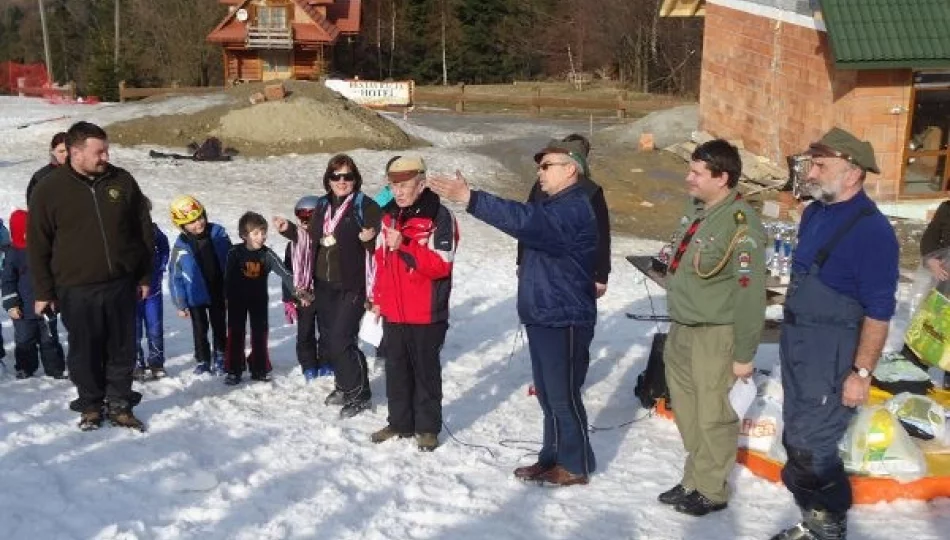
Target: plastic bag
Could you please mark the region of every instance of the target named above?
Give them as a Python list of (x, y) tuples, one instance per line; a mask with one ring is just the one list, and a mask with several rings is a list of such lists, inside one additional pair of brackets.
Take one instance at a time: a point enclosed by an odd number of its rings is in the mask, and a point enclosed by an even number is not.
[(926, 464), (924, 455), (901, 426), (896, 416), (882, 406), (863, 407), (852, 421), (839, 446), (846, 471), (851, 473), (875, 476), (891, 477), (903, 481), (911, 481), (926, 475)]
[(781, 403), (775, 401), (769, 398), (758, 396), (752, 403), (741, 422), (738, 446), (765, 454), (771, 454), (775, 446), (781, 446), (781, 438), (783, 427)]
[(739, 418), (744, 418), (747, 412), (757, 395), (756, 385), (750, 380), (745, 380), (739, 379), (734, 384), (729, 393), (729, 397), (730, 403)]
[(885, 408), (897, 417), (911, 436), (925, 440), (936, 439), (940, 441), (944, 440), (946, 433), (945, 409), (931, 398), (905, 392), (895, 396), (883, 404)]

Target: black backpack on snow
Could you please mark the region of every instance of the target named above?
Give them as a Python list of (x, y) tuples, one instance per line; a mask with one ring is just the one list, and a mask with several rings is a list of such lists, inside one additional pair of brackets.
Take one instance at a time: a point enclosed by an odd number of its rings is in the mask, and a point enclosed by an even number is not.
[(646, 368), (638, 377), (634, 392), (644, 408), (651, 409), (655, 407), (656, 399), (665, 398), (667, 408), (671, 408), (670, 403), (669, 391), (665, 377), (665, 365), (663, 357), (663, 351), (667, 337), (667, 333), (658, 333), (653, 336), (652, 344)]

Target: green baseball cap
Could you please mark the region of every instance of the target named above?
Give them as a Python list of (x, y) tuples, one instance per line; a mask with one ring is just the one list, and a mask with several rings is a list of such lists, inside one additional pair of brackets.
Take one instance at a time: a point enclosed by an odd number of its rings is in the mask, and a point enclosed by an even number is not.
[(844, 159), (865, 170), (877, 174), (881, 174), (876, 162), (873, 146), (869, 142), (860, 140), (849, 132), (835, 126), (829, 131), (817, 142), (811, 144), (805, 154), (815, 157), (835, 157)]
[(543, 148), (534, 155), (534, 159), (536, 163), (540, 163), (543, 157), (548, 154), (558, 153), (567, 155), (580, 164), (583, 170), (580, 172), (585, 176), (589, 176), (588, 167), (583, 145), (578, 141), (565, 141), (557, 139), (551, 139)]

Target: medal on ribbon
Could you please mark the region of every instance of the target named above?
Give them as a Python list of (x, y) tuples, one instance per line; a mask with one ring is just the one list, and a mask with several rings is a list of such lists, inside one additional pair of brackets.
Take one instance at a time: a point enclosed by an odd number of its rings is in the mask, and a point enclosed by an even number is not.
[(334, 234), (335, 230), (346, 211), (352, 202), (354, 195), (352, 192), (341, 204), (334, 214), (332, 205), (328, 203), (323, 222), (323, 235), (319, 243), (325, 247), (330, 247), (336, 245), (337, 241)]

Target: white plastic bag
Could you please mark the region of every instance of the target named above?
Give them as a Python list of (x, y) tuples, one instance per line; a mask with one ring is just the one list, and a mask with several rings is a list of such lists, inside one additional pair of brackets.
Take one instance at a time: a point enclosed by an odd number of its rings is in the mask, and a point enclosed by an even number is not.
[(781, 447), (781, 438), (783, 429), (782, 412), (781, 404), (767, 397), (759, 397), (755, 398), (745, 414), (741, 424), (738, 445), (747, 449), (769, 455), (775, 455), (774, 447)]
[(750, 380), (745, 380), (739, 379), (734, 384), (730, 391), (729, 396), (730, 403), (740, 419), (744, 418), (749, 408), (756, 397), (757, 393), (756, 385)]
[(946, 430), (946, 409), (929, 397), (903, 392), (886, 401), (883, 406), (898, 418), (911, 435), (924, 440), (935, 439), (942, 442), (945, 438)]
[(863, 407), (852, 421), (839, 446), (846, 470), (851, 473), (894, 478), (903, 481), (911, 481), (926, 475), (926, 462), (923, 453), (911, 439), (894, 415), (882, 406)]

